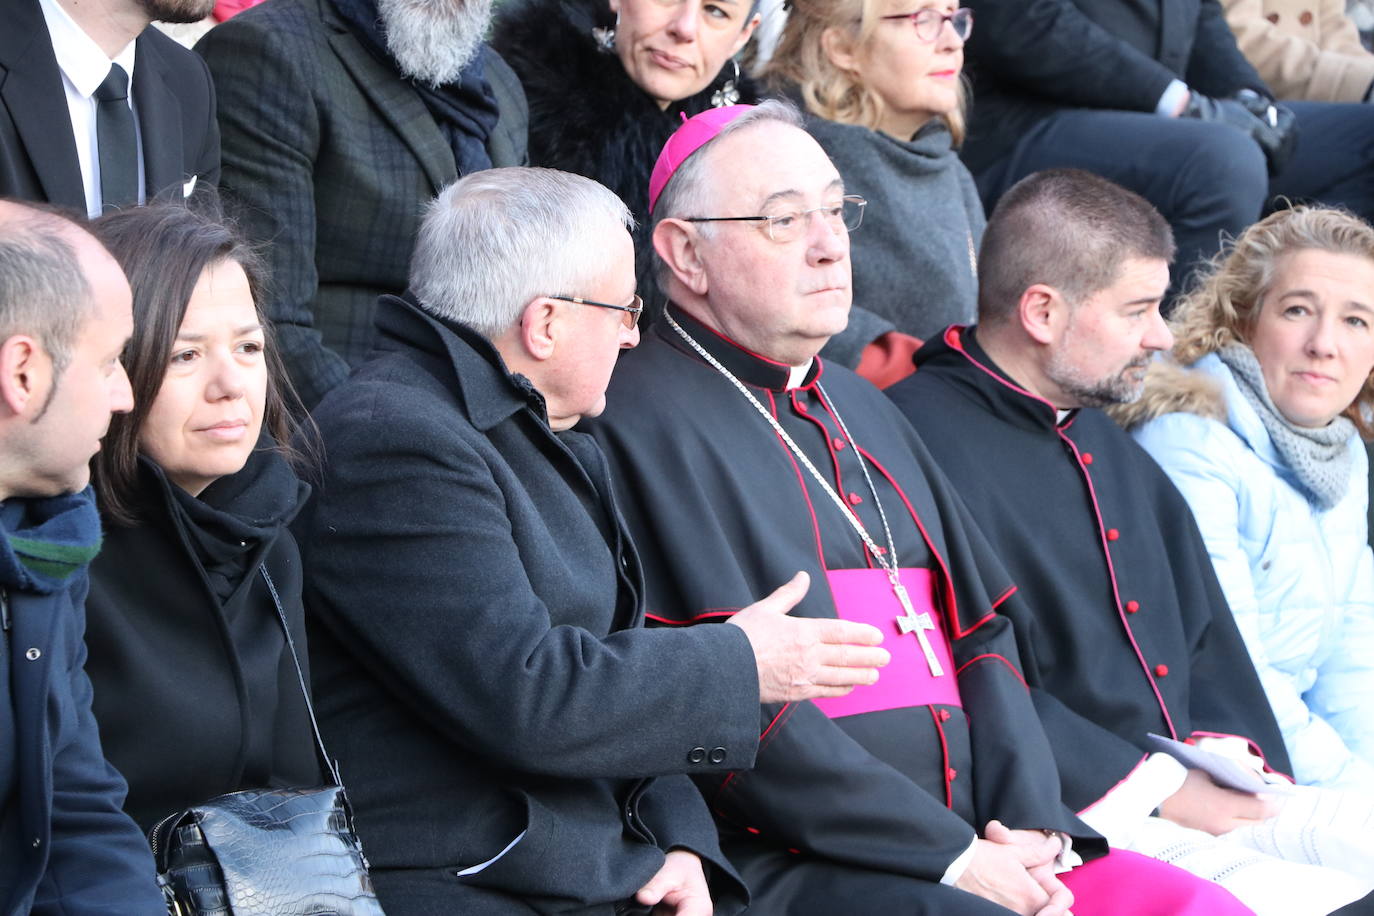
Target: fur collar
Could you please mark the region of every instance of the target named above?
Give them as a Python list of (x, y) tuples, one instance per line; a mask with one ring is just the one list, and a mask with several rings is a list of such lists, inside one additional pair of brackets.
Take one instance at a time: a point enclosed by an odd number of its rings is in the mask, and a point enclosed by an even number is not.
[[(730, 64), (704, 91), (663, 110), (629, 78), (616, 55), (601, 51), (592, 36), (592, 28), (615, 25), (607, 0), (510, 0), (502, 6), (491, 44), (519, 75), (529, 103), (529, 150), (531, 165), (556, 168), (592, 177), (611, 189), (625, 201), (641, 225), (647, 221), (648, 183), (652, 168), (664, 143), (679, 125), (684, 112), (690, 117), (710, 107), (711, 94), (735, 73)], [(742, 75), (737, 82), (742, 103), (756, 102), (758, 97), (754, 83)]]
[(1160, 356), (1151, 362), (1146, 375), (1144, 391), (1141, 397), (1133, 403), (1111, 406), (1107, 411), (1120, 425), (1128, 431), (1158, 417), (1173, 413), (1190, 413), (1224, 423), (1227, 419), (1227, 407), (1222, 387), (1215, 378), (1200, 370), (1183, 367), (1167, 356)]

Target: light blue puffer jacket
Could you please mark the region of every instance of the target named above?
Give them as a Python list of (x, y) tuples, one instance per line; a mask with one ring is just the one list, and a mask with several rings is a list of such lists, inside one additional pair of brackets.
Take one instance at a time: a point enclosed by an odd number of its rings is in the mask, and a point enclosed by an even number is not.
[(1374, 559), (1367, 541), (1368, 457), (1358, 436), (1350, 440), (1352, 478), (1344, 500), (1322, 512), (1306, 498), (1276, 450), (1256, 411), (1243, 396), (1229, 370), (1215, 355), (1207, 355), (1188, 372), (1162, 363), (1152, 369), (1145, 396), (1132, 413), (1148, 420), (1132, 429), (1136, 439), (1165, 469), (1193, 509), (1221, 583), (1281, 727), (1299, 783), (1374, 793)]

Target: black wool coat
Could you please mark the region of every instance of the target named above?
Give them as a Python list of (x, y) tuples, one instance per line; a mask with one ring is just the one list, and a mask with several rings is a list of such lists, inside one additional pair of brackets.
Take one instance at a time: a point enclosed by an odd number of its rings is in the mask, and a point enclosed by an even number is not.
[(968, 0), (964, 5), (974, 9), (977, 23), (965, 52), (975, 100), (962, 157), (976, 175), (1006, 155), (1025, 131), (1058, 109), (1085, 108), (1153, 112), (1163, 91), (1174, 78), (1207, 95), (1225, 98), (1246, 87), (1268, 94), (1264, 82), (1238, 48), (1219, 0)]
[[(274, 604), (260, 571), (265, 568), (275, 584), (308, 679), (300, 557), (287, 526), (310, 491), (276, 452), (258, 450), (239, 473), (216, 481), (197, 498), (175, 488), (152, 462), (141, 460), (137, 485), (130, 501), (141, 521), (132, 527), (108, 523), (103, 549), (92, 565), (86, 640), (91, 652), (87, 669), (95, 688), (94, 706), (106, 755), (130, 783), (125, 808), (146, 833), (159, 819), (222, 793), (267, 786), (320, 785), (323, 779), (303, 695)], [(208, 538), (224, 564), (206, 558), (197, 545)]]
[(431, 319), (409, 300), (386, 297), (378, 303), (379, 350), (316, 413), (328, 460), (316, 498), (297, 523), (305, 558), (317, 707), (331, 752), (339, 758), (382, 903), (390, 915), (468, 913), (610, 914), (655, 874), (671, 846), (686, 847), (710, 863), (717, 914), (735, 913), (744, 904), (744, 891), (720, 852), (709, 814), (686, 773), (751, 765), (757, 738), (757, 674), (748, 640), (738, 627), (683, 633), (644, 630), (640, 564), (612, 499), (605, 461), (588, 435), (550, 430), (542, 398), (524, 377), (511, 375), (490, 343), (464, 327)]
[(918, 372), (887, 391), (921, 434), (1019, 585), (1024, 602), (1009, 611), (1028, 684), (1058, 759), (1065, 799), (1079, 811), (1099, 800), (1145, 758), (1147, 732), (1183, 739), (1215, 733), (1249, 738), (1274, 770), (1291, 772), (1284, 742), (1223, 594), (1188, 504), (1150, 456), (1099, 409), (1081, 409), (1059, 422), (1054, 407), (1008, 381), (963, 329), (953, 328), (918, 352)]
[[(761, 707), (759, 762), (749, 771), (701, 774), (697, 780), (718, 818), (725, 841), (762, 914), (828, 914), (867, 911), (981, 913), (987, 902), (937, 883), (991, 818), (1017, 828), (1049, 828), (1075, 836), (1074, 847), (1090, 858), (1105, 846), (1060, 803), (1054, 761), (1022, 680), (1006, 609), (1019, 603), (1017, 591), (909, 425), (877, 390), (845, 368), (817, 360), (803, 386), (785, 390), (790, 368), (750, 354), (672, 306), (671, 314), (751, 389), (860, 517), (878, 544), (886, 545), (883, 523), (855, 455), (862, 448), (894, 539), (899, 565), (928, 567), (953, 655), (962, 705), (911, 705), (830, 719), (811, 701)], [(812, 585), (792, 614), (833, 619), (837, 614), (825, 571), (876, 567), (853, 528), (745, 398), (661, 321), (649, 330), (639, 348), (624, 355), (611, 382), (606, 413), (587, 425), (607, 450), (631, 532), (644, 551), (650, 619), (693, 632), (721, 629), (719, 622), (805, 569)]]

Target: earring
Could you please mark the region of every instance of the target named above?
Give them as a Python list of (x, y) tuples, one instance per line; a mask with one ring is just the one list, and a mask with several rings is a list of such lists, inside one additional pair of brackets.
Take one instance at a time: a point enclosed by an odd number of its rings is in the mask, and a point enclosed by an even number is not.
[(592, 37), (599, 51), (607, 54), (614, 53), (615, 47), (616, 28), (619, 23), (619, 12), (617, 12), (615, 25), (608, 27), (596, 27), (591, 30)]
[(711, 101), (712, 107), (719, 108), (736, 105), (739, 101), (740, 95), (737, 84), (740, 78), (739, 64), (735, 58), (730, 58), (734, 69), (733, 77), (727, 80), (720, 88), (712, 94)]

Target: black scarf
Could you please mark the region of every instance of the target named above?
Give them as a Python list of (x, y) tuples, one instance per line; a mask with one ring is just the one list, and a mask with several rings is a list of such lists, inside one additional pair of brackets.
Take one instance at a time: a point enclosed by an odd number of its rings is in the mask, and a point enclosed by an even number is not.
[(487, 142), (499, 118), (499, 111), (490, 85), (485, 77), (483, 59), (480, 50), (463, 70), (457, 81), (434, 88), (404, 76), (387, 47), (375, 0), (332, 0), (336, 8), (354, 33), (372, 54), (412, 85), (444, 134), (453, 152), (459, 176), (490, 168), (492, 164), (487, 149)]

